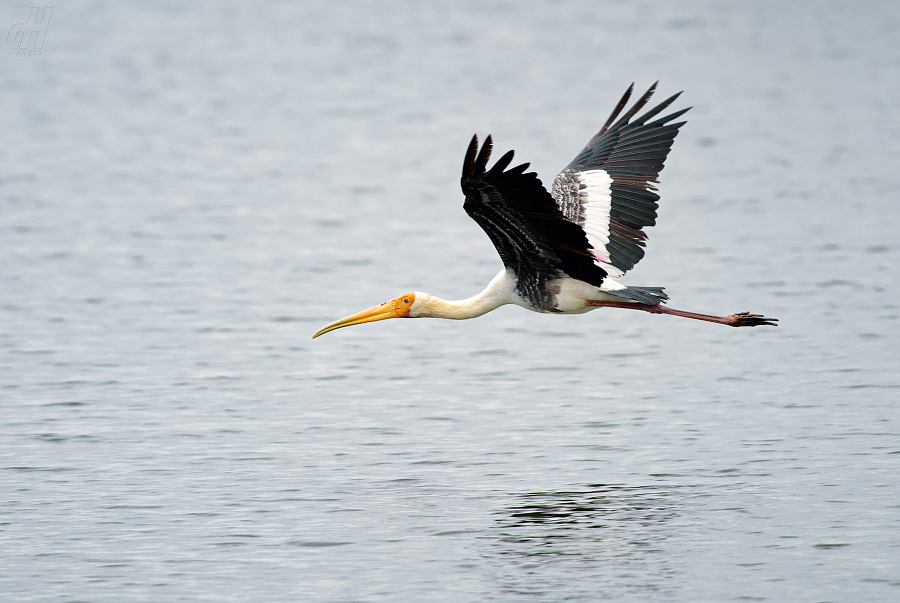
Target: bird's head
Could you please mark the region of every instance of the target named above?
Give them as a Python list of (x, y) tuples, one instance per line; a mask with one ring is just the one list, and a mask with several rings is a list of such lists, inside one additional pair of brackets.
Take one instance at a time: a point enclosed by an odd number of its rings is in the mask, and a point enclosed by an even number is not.
[(408, 318), (417, 314), (411, 313), (416, 302), (416, 292), (410, 292), (374, 307), (352, 315), (332, 323), (322, 328), (313, 335), (313, 339), (328, 332), (344, 327), (392, 318)]

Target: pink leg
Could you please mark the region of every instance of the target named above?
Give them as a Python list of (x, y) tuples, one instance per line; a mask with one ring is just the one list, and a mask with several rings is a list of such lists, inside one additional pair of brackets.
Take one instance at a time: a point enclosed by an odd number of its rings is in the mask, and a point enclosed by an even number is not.
[(761, 315), (744, 312), (732, 314), (725, 316), (715, 316), (677, 310), (661, 305), (653, 305), (627, 302), (605, 301), (598, 301), (588, 300), (585, 305), (596, 307), (610, 307), (640, 310), (656, 314), (667, 314), (722, 324), (735, 327), (767, 325), (776, 326), (777, 319), (767, 318)]

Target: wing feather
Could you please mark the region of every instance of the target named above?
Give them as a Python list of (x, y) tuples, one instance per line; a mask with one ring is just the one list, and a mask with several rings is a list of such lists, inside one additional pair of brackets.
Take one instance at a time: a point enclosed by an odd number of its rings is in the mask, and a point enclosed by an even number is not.
[(659, 195), (655, 193), (657, 179), (677, 133), (686, 122), (671, 123), (690, 109), (682, 109), (654, 120), (680, 96), (680, 92), (666, 99), (639, 116), (635, 117), (648, 102), (657, 87), (655, 82), (620, 118), (619, 115), (627, 104), (633, 90), (632, 83), (602, 128), (568, 166), (554, 180), (552, 194), (566, 218), (582, 226), (587, 234), (596, 261), (612, 278), (618, 278), (642, 259), (647, 237), (642, 229), (656, 224)]
[(485, 171), (493, 143), (489, 135), (478, 152), (478, 137), (473, 137), (464, 160), (461, 184), (465, 197), (464, 209), (482, 228), (491, 240), (506, 267), (516, 275), (518, 293), (537, 307), (549, 310), (553, 308), (554, 296), (547, 286), (550, 281), (565, 275), (591, 283), (599, 287), (607, 276), (607, 272), (596, 263), (588, 238), (581, 226), (567, 219), (534, 172), (525, 172), (529, 164), (522, 164), (506, 170), (515, 155), (511, 150), (499, 159), (490, 170)]

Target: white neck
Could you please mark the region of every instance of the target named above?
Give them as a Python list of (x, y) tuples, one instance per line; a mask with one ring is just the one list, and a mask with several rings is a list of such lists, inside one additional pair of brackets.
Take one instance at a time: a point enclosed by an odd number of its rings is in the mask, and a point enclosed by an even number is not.
[(421, 292), (415, 292), (415, 301), (410, 309), (409, 317), (430, 317), (452, 319), (466, 319), (478, 317), (506, 304), (515, 303), (521, 303), (514, 290), (513, 280), (507, 271), (503, 269), (481, 293), (467, 299), (456, 301), (449, 301)]

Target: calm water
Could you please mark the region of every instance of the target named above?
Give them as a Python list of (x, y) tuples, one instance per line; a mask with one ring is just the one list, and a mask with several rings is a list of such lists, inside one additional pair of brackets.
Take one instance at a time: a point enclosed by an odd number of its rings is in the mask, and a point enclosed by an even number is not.
[[(900, 293), (900, 6), (894, 2), (653, 2), (544, 3), (204, 3), (174, 4), (71, 2), (56, 5), (39, 58), (0, 48), (0, 94), (4, 139), (0, 154), (0, 591), (8, 601), (811, 601), (895, 601), (900, 599), (900, 332), (897, 297)], [(510, 306), (473, 321), (385, 321), (308, 339), (323, 324), (413, 289), (457, 299), (479, 292), (501, 265), (487, 238), (463, 212), (457, 177), (471, 134), (493, 134), (498, 150), (513, 148), (549, 182), (597, 129), (630, 81), (642, 89), (658, 78), (661, 96), (685, 89), (679, 106), (694, 106), (662, 175), (663, 200), (646, 257), (625, 282), (668, 287), (673, 307), (715, 313), (750, 310), (781, 318), (779, 329), (742, 329), (609, 309), (573, 317), (540, 316)], [(24, 21), (30, 4), (16, 1), (0, 10), (0, 31)]]

